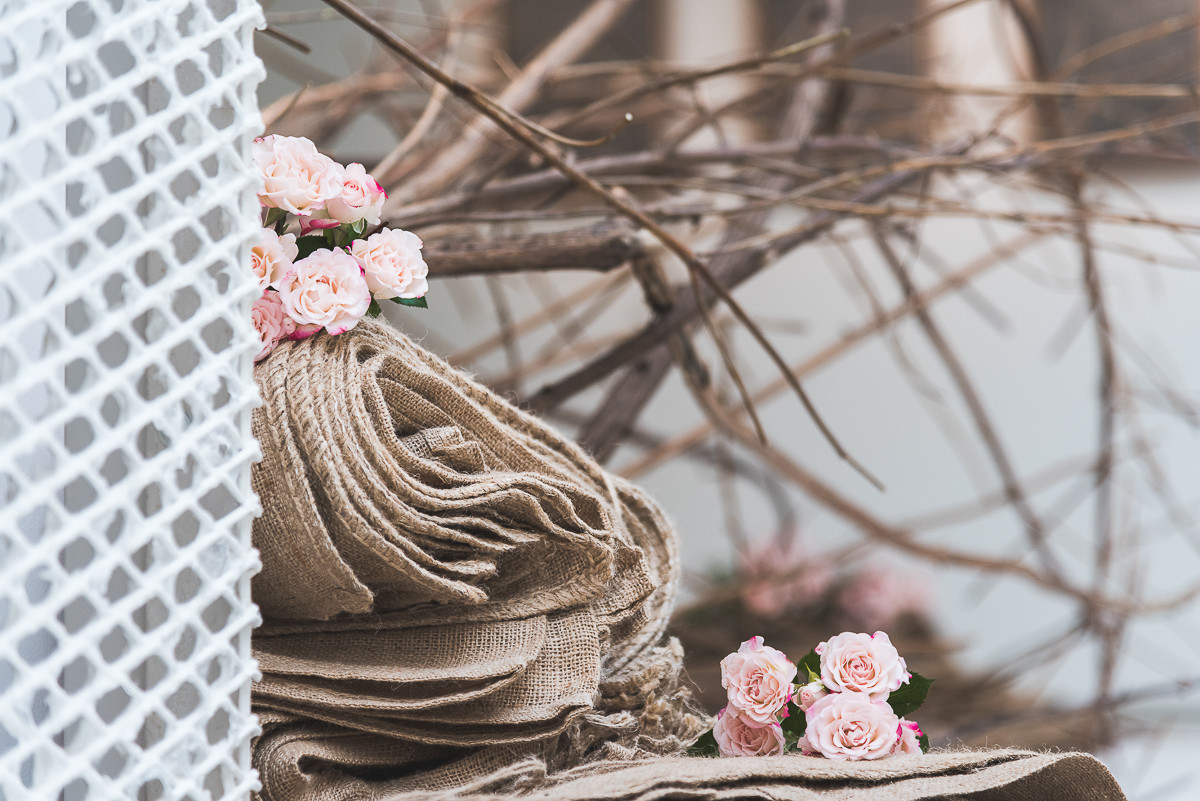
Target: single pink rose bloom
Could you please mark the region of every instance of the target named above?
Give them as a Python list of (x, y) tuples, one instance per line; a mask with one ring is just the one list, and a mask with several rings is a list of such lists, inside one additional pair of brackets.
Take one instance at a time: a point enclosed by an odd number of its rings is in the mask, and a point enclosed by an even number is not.
[(387, 198), (387, 193), (365, 170), (362, 164), (352, 163), (347, 165), (343, 173), (343, 183), (340, 193), (326, 202), (326, 212), (340, 224), (353, 224), (363, 220), (370, 225), (379, 225), (384, 202)]
[(820, 681), (814, 681), (800, 687), (796, 695), (796, 702), (801, 711), (806, 711), (814, 703), (821, 698), (827, 695), (828, 691)]
[(873, 700), (884, 701), (890, 693), (909, 681), (911, 676), (907, 670), (905, 661), (898, 653), (886, 633), (879, 631), (873, 635), (845, 632), (819, 644), (814, 651), (821, 656), (821, 681), (832, 692), (860, 692), (869, 694)]
[(743, 643), (737, 652), (729, 655), (721, 661), (722, 687), (726, 688), (729, 705), (758, 726), (775, 721), (781, 712), (786, 716), (786, 705), (790, 699), (797, 668), (781, 651), (764, 645), (761, 637), (755, 636)]
[(262, 206), (281, 209), (300, 216), (307, 216), (324, 209), (328, 200), (339, 195), (342, 189), (342, 166), (318, 151), (308, 138), (270, 135), (255, 140), (253, 147), (253, 161), (259, 173), (259, 201)]
[(262, 348), (254, 359), (255, 363), (262, 360), (275, 348), (278, 342), (292, 334), (295, 325), (285, 312), (277, 292), (271, 291), (264, 291), (263, 295), (252, 304), (251, 315), (252, 321), (259, 334)]
[(816, 701), (806, 712), (807, 722), (805, 736), (811, 748), (827, 758), (842, 761), (852, 761), (878, 759), (890, 755), (897, 743), (899, 720), (885, 701), (873, 701), (866, 693), (852, 692), (839, 692), (830, 694)]
[(713, 730), (713, 735), (718, 745), (719, 753), (722, 757), (741, 756), (770, 756), (782, 754), (786, 748), (784, 735), (780, 724), (773, 721), (764, 725), (760, 725), (748, 719), (735, 708), (728, 707), (718, 712), (718, 718)]
[(369, 308), (371, 297), (357, 260), (338, 247), (334, 250), (318, 249), (309, 256), (296, 262), (280, 283), (279, 292), (284, 308), (300, 330), (306, 335), (315, 332), (316, 328), (301, 328), (309, 326), (323, 327), (332, 335), (337, 335), (353, 327)]
[(401, 298), (415, 298), (424, 296), (428, 289), (427, 279), (428, 267), (421, 255), (422, 241), (414, 234), (403, 230), (386, 228), (365, 239), (355, 240), (351, 246), (351, 253), (360, 261), (368, 286), (376, 299)]
[(897, 731), (898, 739), (892, 753), (897, 754), (923, 754), (919, 740), (923, 733), (916, 721), (910, 721), (900, 717)]
[(292, 266), (294, 260), (298, 254), (295, 234), (278, 235), (273, 229), (262, 228), (258, 243), (251, 247), (251, 261), (252, 269), (259, 281), (260, 289), (274, 288)]

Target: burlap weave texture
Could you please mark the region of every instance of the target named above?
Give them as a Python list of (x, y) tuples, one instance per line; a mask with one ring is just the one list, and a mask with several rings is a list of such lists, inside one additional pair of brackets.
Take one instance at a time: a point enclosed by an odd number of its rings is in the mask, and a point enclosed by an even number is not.
[[(251, 476), (265, 511), (252, 532), (264, 565), (252, 589), (266, 620), (252, 640), (263, 678), (254, 686), (253, 703), (266, 725), (254, 759), (265, 777), (279, 774), (269, 755), (290, 752), (271, 744), (300, 731), (300, 741), (337, 743), (348, 765), (370, 753), (387, 754), (369, 768), (413, 788), (451, 788), (531, 754), (559, 767), (602, 755), (640, 756), (678, 752), (706, 726), (680, 682), (681, 653), (664, 632), (677, 581), (675, 537), (655, 504), (638, 489), (604, 471), (573, 443), (513, 407), (385, 325), (365, 320), (350, 333), (282, 345), (255, 370), (264, 403), (253, 419), (264, 457)], [(347, 742), (362, 753), (350, 757)]]

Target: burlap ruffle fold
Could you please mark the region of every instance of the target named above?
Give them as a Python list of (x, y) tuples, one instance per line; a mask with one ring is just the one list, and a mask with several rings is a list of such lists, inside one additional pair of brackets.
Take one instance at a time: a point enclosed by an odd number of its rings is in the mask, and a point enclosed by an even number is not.
[[(282, 345), (255, 369), (264, 403), (252, 422), (264, 456), (251, 475), (265, 511), (252, 530), (264, 566), (251, 587), (266, 620), (252, 641), (263, 674), (252, 696), (266, 730), (255, 746), (254, 761), (262, 776), (264, 800), (354, 798), (361, 781), (382, 779), (405, 791), (466, 785), (529, 756), (555, 769), (595, 759), (677, 753), (707, 725), (680, 681), (681, 652), (664, 633), (678, 578), (674, 535), (653, 502), (633, 486), (607, 473), (576, 446), (386, 326), (366, 320), (349, 333)], [(323, 771), (316, 784), (298, 777), (290, 761), (307, 748), (332, 757), (304, 756), (304, 766), (330, 763), (346, 769)]]

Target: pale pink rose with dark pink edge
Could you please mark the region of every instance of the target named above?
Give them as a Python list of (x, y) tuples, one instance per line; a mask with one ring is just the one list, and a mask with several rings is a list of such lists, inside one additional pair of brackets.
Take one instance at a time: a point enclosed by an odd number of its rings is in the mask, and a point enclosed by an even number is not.
[(784, 734), (779, 723), (773, 721), (766, 724), (759, 724), (747, 718), (735, 708), (727, 707), (718, 713), (718, 718), (713, 730), (713, 735), (718, 745), (719, 754), (724, 757), (743, 756), (770, 756), (783, 754), (786, 746)]
[(341, 194), (343, 167), (317, 150), (314, 144), (306, 138), (271, 135), (254, 140), (253, 161), (259, 173), (259, 202), (266, 207), (277, 208), (301, 216), (307, 216), (324, 209), (328, 200)]
[(416, 298), (424, 296), (428, 289), (427, 279), (428, 267), (421, 254), (422, 241), (413, 233), (398, 229), (384, 229), (365, 239), (355, 240), (351, 245), (351, 252), (361, 263), (367, 283), (375, 298), (379, 299), (400, 298)]
[(774, 648), (763, 645), (763, 637), (755, 636), (744, 642), (736, 653), (727, 656), (721, 661), (722, 685), (727, 691), (728, 704), (759, 726), (775, 721), (780, 712), (786, 715), (786, 706), (791, 697), (797, 668), (783, 653)]
[(298, 254), (295, 234), (278, 235), (273, 229), (262, 228), (258, 242), (251, 249), (251, 267), (258, 280), (260, 289), (274, 288), (292, 266), (294, 260)]
[(343, 174), (343, 183), (340, 193), (326, 202), (326, 211), (330, 217), (342, 224), (353, 224), (363, 220), (370, 225), (376, 225), (380, 222), (383, 205), (387, 197), (386, 191), (368, 174), (361, 163), (351, 163), (345, 167)]
[(318, 249), (306, 258), (297, 261), (279, 284), (279, 294), (286, 312), (296, 324), (298, 333), (306, 336), (323, 327), (332, 335), (337, 335), (353, 327), (366, 312), (371, 302), (371, 296), (358, 261), (342, 249)]
[(842, 761), (854, 761), (878, 759), (890, 755), (897, 744), (899, 719), (885, 701), (874, 701), (867, 694), (858, 692), (836, 692), (817, 700), (806, 712), (806, 737), (809, 747), (827, 758)]
[(828, 691), (820, 681), (812, 681), (810, 683), (800, 686), (796, 693), (795, 701), (801, 711), (806, 711), (814, 703), (821, 698), (827, 695)]
[(885, 632), (878, 631), (873, 634), (843, 632), (818, 645), (815, 650), (820, 657), (822, 683), (832, 692), (860, 692), (869, 694), (873, 700), (885, 700), (889, 694), (911, 679), (905, 661), (898, 653)]
[(252, 304), (251, 317), (254, 326), (260, 337), (262, 348), (254, 359), (256, 363), (270, 354), (279, 342), (293, 333), (295, 325), (284, 309), (278, 293), (273, 291), (264, 291), (263, 295)]
[(914, 721), (909, 721), (904, 718), (900, 718), (898, 728), (898, 739), (892, 753), (897, 754), (923, 754), (919, 739), (923, 734), (918, 724)]

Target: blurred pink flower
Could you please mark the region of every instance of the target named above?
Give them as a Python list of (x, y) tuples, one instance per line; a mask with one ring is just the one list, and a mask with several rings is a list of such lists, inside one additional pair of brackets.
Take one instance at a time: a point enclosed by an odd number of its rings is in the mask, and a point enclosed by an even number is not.
[(741, 590), (742, 600), (747, 609), (756, 615), (767, 618), (777, 617), (788, 609), (816, 602), (823, 597), (833, 580), (833, 570), (830, 564), (820, 557), (806, 557), (794, 541), (782, 546), (778, 538), (773, 538), (744, 552), (739, 568), (742, 584)]
[(839, 605), (847, 616), (867, 629), (888, 629), (902, 614), (927, 615), (931, 605), (929, 582), (923, 577), (901, 570), (868, 564), (855, 574), (839, 596)]

